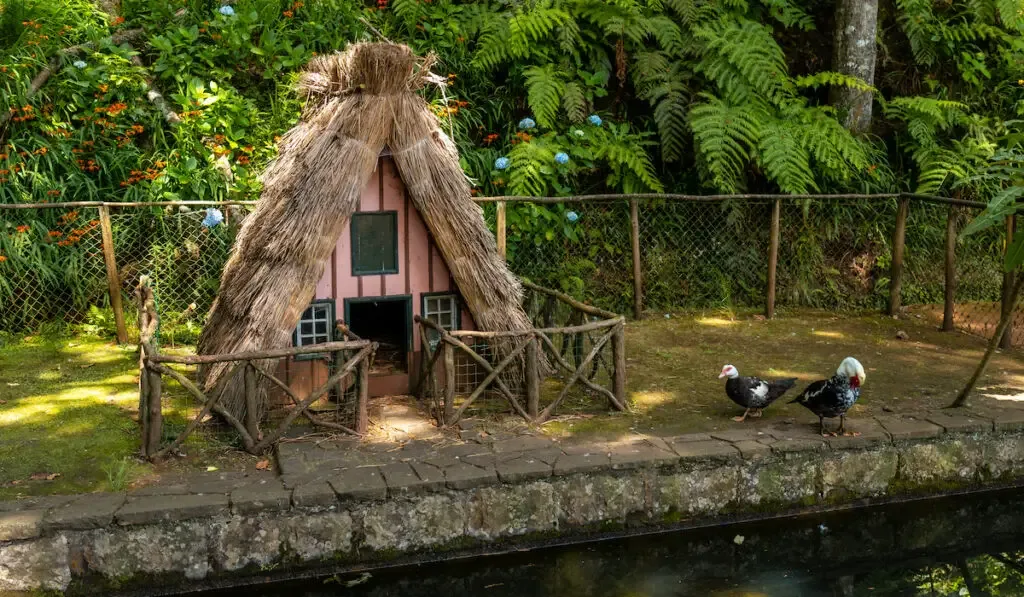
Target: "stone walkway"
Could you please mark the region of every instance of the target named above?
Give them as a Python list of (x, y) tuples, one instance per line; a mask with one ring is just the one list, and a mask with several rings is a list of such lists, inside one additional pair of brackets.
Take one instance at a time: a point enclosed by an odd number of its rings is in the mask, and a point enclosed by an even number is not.
[(333, 506), (341, 499), (389, 499), (417, 493), (462, 489), (600, 471), (666, 466), (693, 461), (754, 460), (774, 454), (870, 448), (907, 440), (934, 438), (948, 433), (967, 434), (1024, 430), (1024, 407), (1009, 407), (920, 413), (915, 416), (884, 416), (848, 420), (848, 427), (861, 433), (858, 437), (820, 437), (814, 424), (738, 425), (725, 431), (664, 437), (631, 435), (607, 442), (581, 444), (555, 441), (540, 435), (485, 434), (474, 428), (475, 421), (463, 422), (462, 440), (429, 439), (366, 445), (356, 441), (284, 442), (276, 448), (279, 475), (271, 472), (216, 472), (199, 474), (169, 485), (158, 485), (124, 493), (40, 497), (0, 503), (0, 542), (30, 539), (52, 531), (94, 529), (112, 524), (133, 525), (211, 516)]

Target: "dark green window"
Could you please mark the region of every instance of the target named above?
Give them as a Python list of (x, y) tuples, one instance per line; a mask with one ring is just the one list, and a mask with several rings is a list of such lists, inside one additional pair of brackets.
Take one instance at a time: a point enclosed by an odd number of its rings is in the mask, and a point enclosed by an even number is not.
[(398, 211), (388, 212), (366, 212), (353, 214), (351, 221), (352, 275), (398, 274)]

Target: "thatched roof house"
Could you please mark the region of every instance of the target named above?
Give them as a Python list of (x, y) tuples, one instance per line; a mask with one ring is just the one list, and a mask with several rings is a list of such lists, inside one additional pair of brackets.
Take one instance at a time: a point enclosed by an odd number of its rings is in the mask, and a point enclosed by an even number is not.
[[(279, 156), (264, 175), (264, 190), (254, 212), (246, 218), (222, 277), (220, 291), (199, 342), (199, 354), (221, 354), (287, 346), (338, 242), (385, 147), (389, 149), (391, 158), (412, 202), (428, 228), (477, 327), (491, 331), (526, 330), (532, 326), (521, 306), (521, 287), (500, 256), (478, 206), (471, 200), (470, 185), (461, 169), (456, 148), (418, 91), (426, 84), (432, 59), (416, 57), (407, 46), (388, 43), (359, 43), (342, 52), (315, 58), (301, 78), (300, 89), (308, 98), (303, 118), (281, 141)], [(213, 385), (222, 369), (200, 371), (205, 386)], [(226, 403), (237, 416), (245, 401), (226, 399)]]

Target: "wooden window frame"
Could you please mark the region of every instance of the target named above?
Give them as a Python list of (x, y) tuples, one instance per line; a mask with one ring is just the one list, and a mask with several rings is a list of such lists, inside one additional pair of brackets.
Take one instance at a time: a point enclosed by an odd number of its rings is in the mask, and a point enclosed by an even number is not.
[[(325, 299), (314, 299), (304, 311), (317, 305), (325, 305), (328, 307), (327, 334), (327, 338), (326, 342), (332, 342), (335, 336), (336, 318), (336, 301), (332, 298)], [(293, 331), (292, 338), (292, 343), (294, 347), (307, 346), (316, 346), (319, 342), (311, 344), (301, 345), (299, 343), (300, 330), (303, 321), (300, 315), (300, 319)], [(307, 353), (293, 356), (294, 360), (300, 361), (321, 359), (328, 355), (326, 353)], [(314, 316), (314, 340), (316, 335), (315, 326), (317, 320)]]
[[(352, 215), (350, 222), (350, 244), (351, 268), (353, 276), (391, 275), (399, 273), (399, 225), (398, 210), (389, 210), (385, 211), (371, 211), (357, 212)], [(359, 270), (358, 259), (357, 252), (358, 246), (356, 238), (358, 238), (356, 221), (361, 216), (390, 216), (393, 232), (394, 244), (393, 251), (395, 267), (387, 269)]]

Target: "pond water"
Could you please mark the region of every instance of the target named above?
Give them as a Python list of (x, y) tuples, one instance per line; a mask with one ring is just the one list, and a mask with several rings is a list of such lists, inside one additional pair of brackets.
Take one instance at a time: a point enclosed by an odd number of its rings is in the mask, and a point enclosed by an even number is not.
[(632, 537), (500, 555), (340, 575), (329, 578), (258, 586), (206, 594), (202, 597), (420, 597), (435, 596), (450, 597), (741, 597), (960, 596), (1024, 597), (1024, 490), (1012, 490), (777, 520)]

